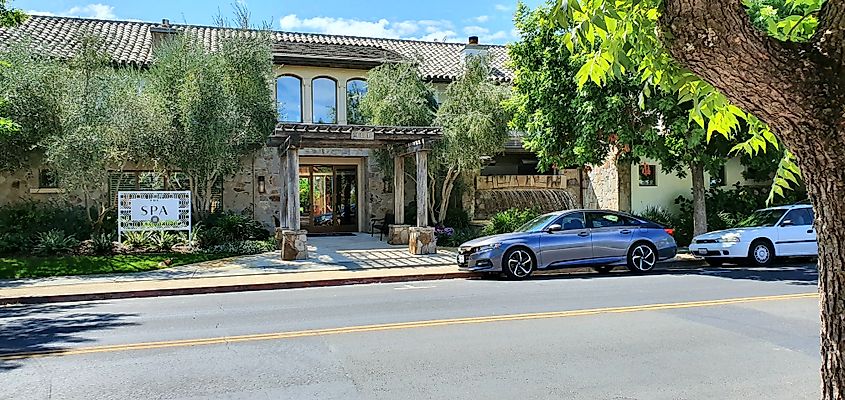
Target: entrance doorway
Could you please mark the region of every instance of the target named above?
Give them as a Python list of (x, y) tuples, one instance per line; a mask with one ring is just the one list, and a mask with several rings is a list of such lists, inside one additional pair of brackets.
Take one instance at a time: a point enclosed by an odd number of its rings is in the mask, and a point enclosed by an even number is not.
[(300, 220), (302, 228), (314, 233), (337, 232), (353, 232), (358, 231), (358, 207), (357, 166), (351, 165), (301, 165), (299, 170)]

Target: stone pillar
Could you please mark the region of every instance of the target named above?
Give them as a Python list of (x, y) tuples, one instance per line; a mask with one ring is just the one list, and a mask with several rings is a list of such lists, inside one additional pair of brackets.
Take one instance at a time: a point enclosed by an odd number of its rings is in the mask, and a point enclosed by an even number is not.
[(435, 231), (433, 227), (409, 227), (409, 252), (416, 255), (435, 254), (437, 253), (437, 249)]
[(286, 155), (287, 161), (286, 165), (287, 173), (287, 185), (288, 189), (287, 194), (287, 228), (294, 230), (300, 230), (300, 210), (299, 183), (299, 149), (291, 147), (287, 149)]
[(417, 180), (416, 185), (417, 227), (428, 227), (428, 174), (427, 151), (421, 150), (415, 153), (416, 157), (416, 176)]
[(409, 243), (409, 225), (395, 224), (390, 224), (388, 227), (388, 243), (392, 245), (403, 245)]
[[(394, 156), (394, 208), (395, 222), (397, 225), (401, 225), (405, 223), (404, 218), (404, 205), (405, 200), (404, 193), (404, 158), (401, 156)], [(407, 243), (407, 238), (404, 243)]]
[(276, 240), (281, 250), (281, 258), (286, 261), (303, 260), (308, 258), (307, 243), (307, 231), (303, 230), (290, 230), (280, 228), (276, 230)]

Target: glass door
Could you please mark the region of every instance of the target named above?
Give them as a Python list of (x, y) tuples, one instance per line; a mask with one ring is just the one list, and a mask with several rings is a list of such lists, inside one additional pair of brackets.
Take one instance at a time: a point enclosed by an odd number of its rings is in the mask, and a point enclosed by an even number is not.
[(301, 226), (310, 232), (320, 233), (325, 232), (353, 232), (358, 230), (357, 197), (357, 166), (337, 166), (309, 165), (300, 167), (300, 216)]

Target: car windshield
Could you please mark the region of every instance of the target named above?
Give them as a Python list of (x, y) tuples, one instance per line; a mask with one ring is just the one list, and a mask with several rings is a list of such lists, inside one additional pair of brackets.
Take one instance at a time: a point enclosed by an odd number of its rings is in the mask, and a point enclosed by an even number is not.
[(550, 223), (553, 218), (558, 216), (554, 214), (546, 214), (536, 217), (515, 230), (515, 232), (535, 232), (540, 230)]
[(777, 223), (787, 210), (783, 209), (765, 209), (761, 210), (757, 210), (744, 220), (739, 223), (738, 227), (769, 227), (773, 226)]

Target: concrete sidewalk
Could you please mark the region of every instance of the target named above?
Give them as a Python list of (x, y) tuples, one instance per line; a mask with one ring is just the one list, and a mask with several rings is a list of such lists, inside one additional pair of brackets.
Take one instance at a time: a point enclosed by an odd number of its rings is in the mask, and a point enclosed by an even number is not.
[[(278, 252), (236, 257), (141, 273), (60, 277), (0, 281), (0, 304), (61, 302), (135, 297), (145, 297), (325, 286), (369, 283), (468, 278), (480, 277), (481, 274), (459, 271), (455, 262), (457, 254), (448, 249), (439, 249), (438, 254), (419, 256), (409, 254), (406, 246), (391, 246), (362, 233), (346, 237), (317, 237), (309, 240), (310, 259), (299, 261), (281, 261)], [(689, 255), (681, 254), (673, 260), (662, 263), (662, 268), (695, 265), (699, 262)], [(589, 267), (545, 272), (538, 274), (592, 272)]]

